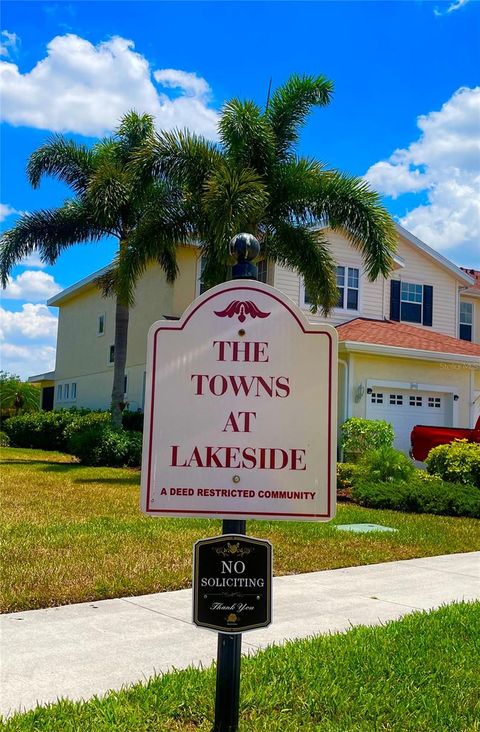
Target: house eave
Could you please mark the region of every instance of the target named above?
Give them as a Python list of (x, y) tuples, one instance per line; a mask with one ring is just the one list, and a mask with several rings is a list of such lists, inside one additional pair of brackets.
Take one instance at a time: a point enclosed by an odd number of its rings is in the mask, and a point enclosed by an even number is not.
[(48, 372), (41, 374), (35, 375), (28, 377), (27, 381), (30, 383), (37, 383), (45, 381), (54, 381), (55, 379), (55, 371), (50, 371), (52, 372)]
[(88, 276), (68, 287), (47, 300), (47, 306), (58, 306), (62, 304), (73, 296), (86, 289), (93, 286), (98, 277), (102, 276), (104, 274), (110, 269), (110, 265), (107, 265)]
[(395, 346), (352, 341), (340, 341), (339, 346), (339, 352), (350, 353), (359, 353), (373, 355), (394, 356), (392, 357), (440, 362), (457, 363), (478, 365), (478, 356), (469, 354), (456, 354)]

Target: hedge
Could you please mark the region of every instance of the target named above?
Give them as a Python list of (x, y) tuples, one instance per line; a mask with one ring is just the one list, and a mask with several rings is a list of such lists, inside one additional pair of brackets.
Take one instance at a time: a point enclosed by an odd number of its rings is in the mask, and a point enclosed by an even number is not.
[(352, 498), (361, 505), (369, 508), (388, 509), (417, 513), (427, 513), (452, 516), (459, 516), (475, 518), (480, 518), (480, 492), (475, 486), (459, 483), (447, 482), (436, 476), (431, 476), (416, 470), (415, 476), (408, 481), (371, 482), (364, 480), (354, 483), (352, 489)]

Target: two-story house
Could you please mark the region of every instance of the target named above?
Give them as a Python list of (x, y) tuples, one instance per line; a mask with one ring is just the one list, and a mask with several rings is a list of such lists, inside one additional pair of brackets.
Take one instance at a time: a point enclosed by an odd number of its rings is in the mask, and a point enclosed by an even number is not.
[[(385, 419), (394, 425), (397, 448), (408, 451), (410, 429), (416, 424), (472, 426), (480, 412), (480, 283), (478, 271), (461, 269), (398, 225), (398, 245), (394, 268), (389, 277), (369, 282), (365, 276), (361, 255), (339, 232), (326, 231), (337, 266), (338, 304), (327, 320), (337, 327), (339, 335), (339, 424), (350, 416)], [(50, 298), (48, 304), (60, 308), (55, 372), (30, 378), (43, 386), (43, 406), (108, 408), (111, 389), (114, 354), (114, 300), (103, 298), (95, 283), (99, 271)], [(179, 248), (179, 276), (173, 285), (168, 285), (159, 267), (152, 265), (138, 284), (135, 307), (131, 310), (124, 397), (132, 410), (143, 409), (144, 402), (147, 331), (153, 322), (161, 318), (177, 318), (201, 291), (202, 261), (196, 246)], [(259, 278), (280, 289), (302, 308), (313, 322), (324, 319), (310, 312), (308, 295), (297, 273), (263, 260), (259, 267)]]

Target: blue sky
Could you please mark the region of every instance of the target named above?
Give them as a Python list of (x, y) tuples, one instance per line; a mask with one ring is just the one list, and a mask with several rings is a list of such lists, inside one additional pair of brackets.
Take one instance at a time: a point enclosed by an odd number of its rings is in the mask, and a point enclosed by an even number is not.
[[(47, 180), (34, 192), (25, 179), (25, 165), (30, 153), (53, 132), (61, 132), (88, 143), (111, 131), (122, 113), (133, 107), (156, 114), (159, 127), (186, 126), (214, 139), (217, 114), (225, 100), (236, 96), (265, 103), (270, 77), (275, 88), (293, 72), (326, 75), (336, 83), (332, 105), (313, 114), (303, 133), (299, 151), (353, 174), (365, 176), (384, 197), (385, 205), (404, 226), (458, 264), (480, 268), (480, 215), (478, 202), (480, 99), (478, 84), (480, 25), (480, 3), (473, 0), (388, 2), (171, 2), (16, 2), (8, 0), (3, 4), (1, 34), (2, 131), (1, 228), (9, 228), (21, 212), (58, 205), (68, 193), (60, 184)], [(63, 254), (54, 267), (42, 267), (35, 257), (15, 268), (2, 301), (3, 368), (25, 375), (53, 368), (57, 310), (45, 307), (46, 297), (108, 263), (114, 250), (112, 242), (78, 246)]]

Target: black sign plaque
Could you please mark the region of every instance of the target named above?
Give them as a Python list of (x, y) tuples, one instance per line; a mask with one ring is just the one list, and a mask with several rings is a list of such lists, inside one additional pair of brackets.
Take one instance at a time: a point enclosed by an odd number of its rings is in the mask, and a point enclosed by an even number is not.
[(272, 546), (269, 541), (233, 534), (199, 540), (194, 547), (193, 598), (193, 621), (195, 625), (226, 633), (238, 633), (268, 626), (271, 622), (272, 574)]

